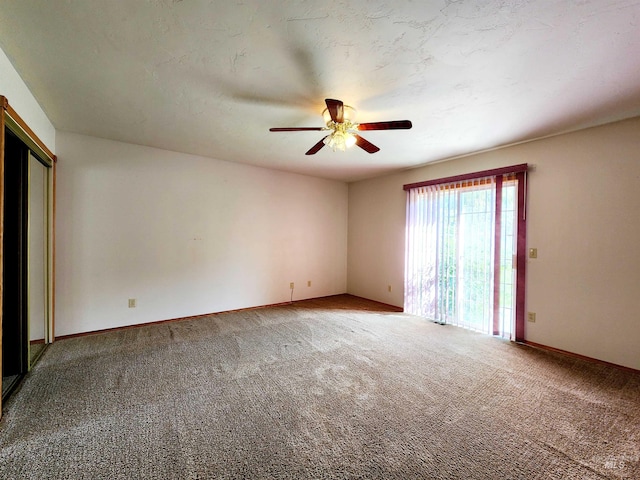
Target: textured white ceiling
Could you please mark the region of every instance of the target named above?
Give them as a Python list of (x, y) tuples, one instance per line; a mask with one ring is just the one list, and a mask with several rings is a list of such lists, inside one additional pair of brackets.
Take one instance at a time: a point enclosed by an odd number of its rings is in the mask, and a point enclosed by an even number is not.
[[(640, 115), (640, 3), (636, 0), (423, 0), (234, 1), (174, 0), (25, 0), (0, 2), (0, 44), (57, 129), (232, 161), (349, 181), (489, 148)], [(321, 126), (325, 97), (338, 98), (357, 109), (359, 122), (410, 119), (413, 130), (363, 132), (363, 136), (382, 149), (373, 156), (355, 147), (343, 153), (324, 148), (313, 157), (303, 154), (323, 136), (322, 132), (270, 133), (268, 127)]]

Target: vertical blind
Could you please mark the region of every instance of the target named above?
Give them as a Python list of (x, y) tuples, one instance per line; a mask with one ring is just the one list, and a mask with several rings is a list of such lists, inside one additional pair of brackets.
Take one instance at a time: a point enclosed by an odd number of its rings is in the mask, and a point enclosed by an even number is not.
[(518, 244), (518, 211), (521, 206), (518, 178), (514, 172), (526, 170), (524, 166), (509, 167), (509, 172), (498, 170), (405, 186), (407, 193), (405, 275), (405, 311), (443, 323), (453, 324), (490, 334), (513, 338), (517, 295), (524, 295), (524, 285), (517, 291), (515, 267)]

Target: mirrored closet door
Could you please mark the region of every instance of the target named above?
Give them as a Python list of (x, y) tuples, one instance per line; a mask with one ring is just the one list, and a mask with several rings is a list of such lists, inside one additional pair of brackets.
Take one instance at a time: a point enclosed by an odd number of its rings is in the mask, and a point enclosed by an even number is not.
[(49, 266), (48, 257), (48, 229), (49, 223), (48, 214), (49, 182), (48, 178), (50, 169), (39, 160), (30, 151), (29, 155), (28, 178), (28, 226), (27, 230), (28, 240), (28, 272), (28, 313), (29, 351), (29, 369), (35, 364), (49, 342), (49, 325), (48, 270)]
[(2, 252), (2, 398), (6, 398), (38, 360), (52, 339), (52, 244), (53, 164), (33, 146), (18, 125), (7, 122), (4, 131), (3, 221)]

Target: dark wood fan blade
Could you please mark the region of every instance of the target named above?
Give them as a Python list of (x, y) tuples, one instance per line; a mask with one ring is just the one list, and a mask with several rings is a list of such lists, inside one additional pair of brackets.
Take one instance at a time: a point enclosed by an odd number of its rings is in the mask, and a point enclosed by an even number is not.
[(279, 132), (300, 131), (321, 131), (326, 129), (326, 127), (284, 127), (282, 128), (270, 128), (269, 131), (274, 132)]
[(307, 155), (312, 155), (316, 153), (325, 146), (324, 141), (325, 137), (324, 137), (310, 149), (304, 154)]
[(342, 101), (333, 99), (325, 99), (326, 105), (332, 120), (337, 123), (343, 123), (344, 119), (344, 105)]
[(366, 123), (362, 123), (358, 125), (358, 130), (379, 130), (402, 129), (411, 129), (412, 125), (411, 121), (407, 120), (403, 120), (399, 121), (374, 122)]
[(371, 154), (376, 152), (380, 150), (379, 148), (362, 137), (358, 135), (354, 134), (354, 136), (356, 139), (356, 143), (358, 146), (366, 151)]

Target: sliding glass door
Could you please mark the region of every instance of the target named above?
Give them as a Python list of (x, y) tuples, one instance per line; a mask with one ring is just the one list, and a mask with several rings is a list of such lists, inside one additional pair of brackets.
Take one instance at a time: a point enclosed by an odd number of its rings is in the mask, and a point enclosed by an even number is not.
[(404, 308), (406, 312), (420, 315), (440, 323), (452, 324), (485, 333), (515, 339), (516, 335), (516, 301), (518, 297), (516, 269), (519, 265), (524, 268), (523, 264), (518, 262), (518, 215), (519, 205), (518, 176), (509, 174), (430, 183), (407, 188), (407, 233)]

